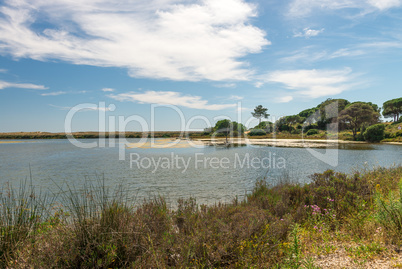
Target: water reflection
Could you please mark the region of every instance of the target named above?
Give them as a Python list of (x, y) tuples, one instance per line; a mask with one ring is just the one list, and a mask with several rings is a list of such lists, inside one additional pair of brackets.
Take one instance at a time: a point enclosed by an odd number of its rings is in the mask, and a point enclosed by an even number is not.
[[(171, 148), (126, 148), (126, 161), (119, 161), (118, 148), (105, 148), (83, 149), (71, 145), (68, 140), (30, 140), (29, 143), (16, 143), (0, 144), (0, 183), (9, 182), (17, 182), (29, 177), (29, 166), (31, 168), (34, 184), (57, 191), (55, 184), (61, 185), (67, 183), (78, 188), (82, 185), (85, 178), (92, 180), (100, 176), (105, 177), (107, 185), (114, 186), (119, 183), (125, 184), (133, 197), (139, 201), (154, 195), (161, 195), (166, 197), (171, 201), (175, 201), (181, 197), (195, 197), (198, 202), (209, 204), (221, 201), (229, 201), (236, 197), (241, 197), (253, 188), (256, 180), (265, 177), (273, 184), (281, 177), (297, 182), (308, 182), (310, 175), (316, 172), (322, 172), (328, 169), (344, 172), (350, 172), (354, 169), (364, 167), (400, 165), (402, 161), (401, 146), (397, 145), (369, 144), (339, 144), (338, 149), (313, 149), (321, 153), (337, 151), (338, 155), (338, 164), (335, 168), (314, 157), (305, 148), (293, 148), (243, 145), (227, 147), (216, 147), (212, 146), (200, 148), (183, 147)], [(144, 159), (143, 166), (137, 167), (130, 162), (130, 154), (137, 154), (138, 158)], [(189, 163), (185, 172), (181, 164), (169, 167), (168, 163), (174, 163), (176, 158), (181, 158)], [(155, 169), (152, 159), (156, 162), (160, 159), (159, 168)], [(130, 143), (137, 143), (139, 139), (131, 139)], [(220, 161), (224, 162), (224, 167), (219, 166)], [(151, 162), (148, 168), (147, 159)], [(162, 168), (162, 160), (166, 160)], [(253, 159), (255, 165), (250, 165)], [(90, 143), (91, 139), (83, 142)]]

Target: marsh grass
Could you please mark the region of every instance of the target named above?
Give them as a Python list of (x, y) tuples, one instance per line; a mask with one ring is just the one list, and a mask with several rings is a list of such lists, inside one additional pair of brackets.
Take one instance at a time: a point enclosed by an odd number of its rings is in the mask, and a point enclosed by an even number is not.
[(4, 267), (15, 258), (17, 250), (26, 243), (34, 243), (35, 238), (39, 227), (44, 219), (48, 219), (48, 205), (52, 203), (51, 199), (47, 196), (36, 190), (29, 180), (20, 182), (19, 187), (15, 188), (9, 183), (3, 185), (0, 191), (0, 267)]
[[(363, 264), (389, 253), (395, 238), (401, 238), (400, 233), (388, 233), (389, 229), (397, 231), (397, 225), (389, 226), (399, 217), (401, 207), (392, 207), (389, 202), (402, 203), (388, 196), (389, 191), (398, 191), (398, 183), (402, 176), (402, 167), (378, 168), (360, 173), (356, 172), (350, 175), (329, 171), (311, 176), (311, 183), (302, 185), (285, 180), (278, 181), (276, 185), (271, 185), (263, 180), (258, 181), (253, 191), (243, 200), (236, 199), (230, 204), (199, 205), (194, 198), (179, 200), (176, 210), (170, 209), (163, 197), (155, 197), (135, 205), (128, 198), (128, 191), (122, 184), (110, 189), (103, 178), (86, 184), (80, 189), (68, 188), (56, 199), (61, 203), (57, 207), (44, 196), (32, 195), (31, 186), (27, 186), (14, 192), (9, 186), (2, 191), (1, 224), (2, 233), (0, 267), (21, 268), (241, 268), (316, 268), (314, 255), (328, 255), (344, 248), (356, 264)], [(389, 212), (393, 208), (396, 214), (383, 215), (383, 221), (375, 216)], [(384, 204), (378, 203), (383, 198)]]

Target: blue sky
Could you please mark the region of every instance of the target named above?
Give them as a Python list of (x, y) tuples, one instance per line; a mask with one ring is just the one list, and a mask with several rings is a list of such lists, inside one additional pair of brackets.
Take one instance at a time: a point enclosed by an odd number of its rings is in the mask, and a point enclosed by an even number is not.
[[(94, 131), (99, 129), (98, 121), (99, 113), (105, 113), (109, 129), (110, 116), (118, 122), (118, 117), (140, 116), (151, 126), (151, 104), (174, 105), (180, 110), (187, 123), (192, 120), (187, 128), (203, 128), (225, 116), (253, 127), (258, 121), (250, 122), (252, 108), (260, 104), (268, 108), (273, 121), (283, 115), (290, 115), (314, 106), (328, 98), (344, 98), (350, 101), (371, 101), (381, 106), (383, 102), (401, 96), (402, 82), (402, 0), (301, 0), (285, 1), (199, 0), (124, 0), (120, 1), (88, 0), (77, 1), (65, 0), (44, 1), (9, 0), (0, 2), (0, 132), (19, 131), (64, 131), (65, 117), (74, 106), (85, 103), (93, 104), (93, 109), (80, 110), (74, 115), (72, 126), (73, 131)], [(155, 110), (154, 124), (156, 130), (178, 130), (182, 124), (178, 112), (169, 107), (160, 107)], [(124, 128), (128, 131), (138, 131), (139, 124), (132, 122)], [(100, 101), (108, 106), (112, 104), (114, 109), (97, 108)]]

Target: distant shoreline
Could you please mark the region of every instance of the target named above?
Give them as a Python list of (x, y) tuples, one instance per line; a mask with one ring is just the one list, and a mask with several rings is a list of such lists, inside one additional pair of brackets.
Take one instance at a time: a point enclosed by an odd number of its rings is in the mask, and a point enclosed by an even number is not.
[[(111, 132), (101, 133), (93, 131), (95, 132), (73, 132), (72, 134), (74, 138), (79, 139), (104, 138), (108, 138), (113, 137), (117, 138), (119, 137), (132, 138), (136, 138), (147, 137), (151, 135), (156, 138), (180, 137), (181, 131), (170, 131), (142, 132), (129, 132), (121, 133), (117, 132), (113, 133)], [(60, 133), (42, 132), (5, 132), (0, 134), (0, 139), (66, 139), (68, 138), (66, 133), (58, 132)], [(203, 132), (192, 132), (188, 134), (191, 136), (200, 136)]]
[[(324, 137), (310, 137), (308, 138), (297, 135), (268, 134), (270, 135), (260, 137), (258, 136), (228, 139), (230, 143), (236, 145), (243, 145), (247, 144), (283, 147), (297, 147), (301, 148), (306, 147), (310, 147), (323, 148), (332, 147), (336, 144), (372, 144), (364, 141), (356, 141), (328, 139)], [(74, 139), (86, 139), (109, 138), (140, 138), (144, 137), (165, 138), (175, 138), (186, 137), (201, 142), (205, 145), (213, 145), (220, 146), (225, 144), (226, 142), (225, 138), (220, 137), (212, 139), (210, 136), (204, 134), (204, 132), (191, 132), (169, 131), (158, 131), (154, 132), (140, 132), (110, 133), (88, 132), (73, 132), (72, 134)], [(55, 139), (68, 139), (67, 134), (63, 133), (39, 132), (9, 132), (5, 133), (0, 133), (0, 140)], [(383, 144), (402, 145), (402, 142), (395, 141), (379, 142)]]

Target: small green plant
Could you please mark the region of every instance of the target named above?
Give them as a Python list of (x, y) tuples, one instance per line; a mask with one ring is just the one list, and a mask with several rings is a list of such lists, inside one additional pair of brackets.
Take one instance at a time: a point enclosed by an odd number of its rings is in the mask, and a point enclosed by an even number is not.
[(285, 260), (284, 265), (287, 268), (300, 268), (302, 264), (301, 263), (302, 254), (301, 251), (301, 242), (299, 237), (300, 227), (298, 224), (294, 224), (291, 231), (289, 235), (289, 239), (290, 243), (284, 243), (285, 249), (287, 253), (287, 260)]
[(373, 259), (378, 255), (379, 255), (388, 249), (382, 246), (375, 242), (371, 243), (366, 245), (361, 245), (353, 247), (345, 247), (345, 249), (349, 256), (352, 258), (366, 262), (369, 260)]
[(398, 189), (399, 193), (397, 195), (394, 190), (389, 191), (388, 196), (384, 197), (381, 193), (380, 185), (377, 185), (376, 190), (376, 194), (375, 199), (377, 207), (376, 219), (380, 222), (382, 226), (392, 233), (398, 235), (402, 235), (402, 181), (400, 181), (398, 185)]

